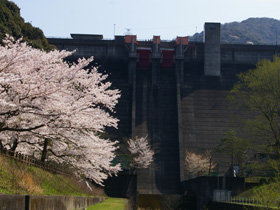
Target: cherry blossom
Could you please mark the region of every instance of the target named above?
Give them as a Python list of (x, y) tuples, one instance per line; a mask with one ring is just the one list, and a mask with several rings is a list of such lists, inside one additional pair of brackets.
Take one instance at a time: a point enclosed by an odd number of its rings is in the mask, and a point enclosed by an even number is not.
[(212, 162), (211, 152), (210, 151), (206, 151), (205, 154), (198, 154), (194, 152), (192, 152), (186, 151), (185, 158), (185, 166), (188, 172), (193, 175), (197, 176), (198, 175), (204, 175), (211, 171), (215, 168), (216, 165), (217, 164)]
[(131, 139), (128, 140), (128, 149), (132, 156), (132, 161), (131, 165), (136, 168), (148, 168), (148, 167), (153, 161), (154, 152), (151, 148), (148, 141), (147, 136), (146, 137), (136, 138), (135, 140)]
[(87, 59), (83, 58), (74, 63), (69, 63), (64, 59), (76, 52), (54, 50), (48, 53), (44, 51), (30, 47), (20, 39), (15, 41), (12, 37), (7, 36), (3, 41), (4, 45), (0, 47), (0, 147), (36, 156), (43, 161), (48, 160), (69, 164), (76, 169), (77, 174), (82, 174), (100, 184), (108, 175), (116, 173), (121, 170), (119, 163), (114, 166), (110, 163), (114, 160), (118, 142), (112, 142), (108, 139), (103, 139), (99, 136), (107, 126), (117, 128), (118, 119), (111, 115), (120, 96), (120, 91), (111, 89), (111, 83), (106, 80), (108, 76), (100, 73), (93, 67), (87, 68), (93, 60), (93, 57)]

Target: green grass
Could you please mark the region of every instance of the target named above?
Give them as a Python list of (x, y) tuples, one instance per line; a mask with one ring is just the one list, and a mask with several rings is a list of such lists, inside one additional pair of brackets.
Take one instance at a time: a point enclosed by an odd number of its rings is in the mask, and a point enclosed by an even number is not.
[(84, 183), (77, 179), (69, 176), (64, 176), (57, 174), (51, 173), (39, 168), (28, 166), (25, 164), (16, 161), (7, 157), (0, 155), (0, 194), (18, 194), (41, 195), (57, 195), (76, 196), (80, 196), (105, 195), (102, 189), (93, 186), (91, 187), (95, 190), (91, 191), (89, 190)]
[(256, 190), (260, 189), (262, 186), (261, 185), (257, 186), (256, 186), (252, 188), (245, 191), (244, 191), (235, 197), (249, 197), (247, 198), (251, 197), (251, 198), (256, 196)]
[(243, 192), (240, 194), (236, 196), (238, 200), (238, 197), (246, 197), (252, 199), (257, 203), (253, 204), (255, 206), (265, 206), (274, 209), (280, 209), (279, 193), (280, 191), (280, 182), (279, 177), (276, 177), (265, 184), (261, 184)]
[(93, 205), (85, 209), (90, 210), (123, 210), (127, 209), (126, 204), (126, 199), (120, 198), (109, 198), (104, 201), (104, 202)]

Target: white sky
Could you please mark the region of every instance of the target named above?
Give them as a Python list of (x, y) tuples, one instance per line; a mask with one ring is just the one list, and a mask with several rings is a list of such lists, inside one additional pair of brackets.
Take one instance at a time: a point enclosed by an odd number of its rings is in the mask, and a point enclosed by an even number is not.
[(162, 39), (170, 40), (178, 36), (184, 36), (193, 35), (196, 31), (201, 33), (205, 22), (215, 22), (226, 23), (236, 21), (240, 22), (250, 17), (266, 17), (280, 19), (280, 0), (178, 0), (13, 0), (21, 9), (21, 15), (27, 22), (31, 22), (33, 26), (38, 27), (43, 30), (46, 37), (70, 37), (70, 33), (91, 34), (103, 34), (104, 38), (113, 39), (114, 35), (114, 27), (116, 35), (124, 35), (128, 27), (132, 33), (137, 35), (137, 39), (152, 39), (153, 35), (160, 35)]

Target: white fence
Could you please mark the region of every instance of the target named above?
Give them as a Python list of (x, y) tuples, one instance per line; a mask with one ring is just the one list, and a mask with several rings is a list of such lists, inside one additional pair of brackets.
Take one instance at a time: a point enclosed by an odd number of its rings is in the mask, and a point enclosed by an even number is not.
[(218, 202), (228, 202), (232, 203), (247, 204), (265, 205), (267, 204), (267, 200), (260, 198), (261, 199), (257, 199), (253, 197), (241, 197), (235, 196), (237, 197), (232, 197), (232, 192), (227, 190), (214, 190), (213, 199), (213, 201)]

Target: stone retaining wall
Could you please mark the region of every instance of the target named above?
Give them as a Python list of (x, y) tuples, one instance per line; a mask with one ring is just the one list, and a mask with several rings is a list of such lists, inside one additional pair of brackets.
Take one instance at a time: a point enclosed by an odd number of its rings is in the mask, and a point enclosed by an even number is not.
[(0, 210), (67, 210), (82, 209), (97, 203), (104, 201), (105, 198), (95, 197), (85, 197), (63, 196), (38, 196), (30, 195), (32, 196), (26, 195), (0, 195)]

